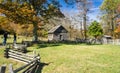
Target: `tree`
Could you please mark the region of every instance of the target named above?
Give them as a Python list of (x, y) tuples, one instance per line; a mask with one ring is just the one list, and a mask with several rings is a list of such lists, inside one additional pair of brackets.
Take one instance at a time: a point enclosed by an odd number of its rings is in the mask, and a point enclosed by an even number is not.
[(118, 25), (114, 32), (115, 32), (116, 35), (114, 36), (119, 39), (120, 37), (120, 25)]
[(87, 33), (86, 35), (87, 31), (87, 15), (91, 7), (92, 3), (92, 1), (88, 0), (64, 0), (67, 2), (65, 3), (72, 4), (76, 4), (77, 7), (79, 12), (81, 12), (79, 13), (83, 15), (82, 18), (83, 16), (83, 20), (84, 34), (84, 38), (86, 41), (87, 37)]
[(0, 29), (6, 31), (10, 33), (16, 33), (14, 32), (18, 29), (17, 26), (8, 20), (7, 19), (6, 17), (0, 16)]
[(0, 5), (0, 13), (4, 14), (8, 19), (15, 23), (26, 24), (33, 24), (33, 29), (34, 41), (37, 41), (38, 39), (37, 31), (38, 29), (38, 23), (41, 22), (47, 22), (47, 19), (52, 18), (54, 16), (60, 17), (64, 17), (64, 16), (61, 12), (59, 8), (59, 6), (58, 2), (57, 2), (53, 0), (50, 1), (50, 3), (46, 0), (3, 0), (2, 4), (1, 2)]
[(94, 37), (91, 41), (90, 39), (90, 43), (95, 43), (93, 44), (98, 43), (102, 44), (102, 39), (100, 38), (103, 34), (103, 30), (101, 26), (97, 21), (93, 21), (89, 27), (88, 28), (88, 34), (93, 37)]
[(115, 31), (114, 31), (116, 35), (116, 38), (119, 38), (120, 36), (120, 16), (119, 18), (120, 12), (120, 4), (118, 4), (118, 6), (116, 10), (118, 12), (118, 16), (116, 20), (117, 25)]
[[(24, 30), (20, 24), (16, 24), (12, 22), (9, 21), (6, 17), (2, 16), (0, 16), (0, 30), (2, 30), (10, 33), (11, 34), (21, 34), (22, 30), (23, 32)], [(30, 34), (32, 31), (29, 31)], [(0, 33), (3, 34), (5, 32)], [(25, 32), (27, 32), (26, 30)], [(29, 26), (30, 26), (30, 25), (29, 24)], [(27, 27), (27, 29), (28, 29), (28, 28)]]
[[(114, 22), (115, 18), (119, 15), (118, 14), (116, 10), (119, 4), (120, 4), (120, 0), (104, 0), (100, 8), (101, 8), (101, 9), (106, 16), (108, 21), (107, 20), (107, 24), (110, 24), (111, 27), (109, 29), (113, 30), (111, 32), (113, 33), (110, 35), (114, 36), (115, 24), (115, 20)], [(105, 20), (105, 22), (106, 22), (106, 21)]]
[(89, 27), (88, 28), (88, 33), (89, 35), (94, 37), (96, 40), (99, 36), (103, 35), (103, 30), (101, 26), (97, 21), (93, 21)]

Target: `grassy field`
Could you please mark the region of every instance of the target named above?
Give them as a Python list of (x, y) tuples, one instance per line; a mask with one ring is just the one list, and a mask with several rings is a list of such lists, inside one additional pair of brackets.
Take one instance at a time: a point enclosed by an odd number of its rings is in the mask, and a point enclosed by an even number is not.
[(64, 45), (50, 46), (46, 47), (37, 49), (36, 51), (39, 53), (40, 53), (41, 57), (41, 61), (45, 63), (50, 63), (49, 65), (44, 67), (43, 69), (43, 73), (120, 73), (120, 48), (119, 48), (120, 46), (106, 45), (95, 45), (91, 46), (87, 45), (66, 45), (62, 44)]
[[(17, 39), (17, 43), (21, 43), (23, 41), (21, 40), (26, 40), (27, 42), (27, 40), (31, 41), (33, 39), (30, 37), (18, 36)], [(7, 43), (13, 43), (13, 35), (9, 35), (7, 39)], [(0, 45), (3, 41), (3, 35), (0, 35)]]
[[(37, 45), (35, 45), (31, 47), (30, 47), (27, 49), (31, 52), (28, 53), (32, 53), (33, 50), (37, 51), (37, 53), (40, 53), (41, 59), (42, 64), (48, 64), (44, 66), (43, 65), (42, 73), (120, 73), (120, 46), (110, 45), (93, 45), (77, 44), (78, 45), (69, 44), (51, 44), (47, 45), (45, 44)], [(11, 62), (13, 64), (15, 68), (19, 67), (23, 65), (22, 63), (19, 63), (10, 59), (5, 59), (3, 56), (3, 50), (1, 47), (0, 52), (0, 56), (1, 60), (0, 61), (0, 65), (7, 64), (8, 66)]]

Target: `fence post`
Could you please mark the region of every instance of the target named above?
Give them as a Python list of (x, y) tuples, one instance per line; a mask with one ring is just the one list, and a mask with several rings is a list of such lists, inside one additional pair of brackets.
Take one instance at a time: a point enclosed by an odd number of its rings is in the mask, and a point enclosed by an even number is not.
[(36, 51), (34, 49), (33, 54), (34, 58), (36, 58)]
[(9, 69), (10, 73), (14, 73), (13, 67), (11, 63), (9, 66)]
[(37, 57), (39, 62), (40, 62), (40, 54), (38, 53)]
[(5, 58), (9, 58), (9, 54), (8, 53), (10, 48), (8, 48), (6, 47), (4, 51), (4, 56)]
[(5, 73), (6, 67), (6, 65), (4, 65), (0, 67), (0, 73)]

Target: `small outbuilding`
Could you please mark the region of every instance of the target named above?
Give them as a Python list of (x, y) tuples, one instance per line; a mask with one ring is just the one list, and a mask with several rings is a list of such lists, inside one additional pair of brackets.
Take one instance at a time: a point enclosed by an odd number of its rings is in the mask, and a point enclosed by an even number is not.
[(106, 44), (107, 44), (111, 43), (112, 37), (113, 36), (105, 35), (104, 35), (102, 39), (103, 39), (103, 43)]
[(69, 37), (67, 29), (62, 26), (63, 25), (59, 25), (52, 28), (52, 29), (48, 31), (48, 40), (51, 41), (61, 41), (68, 40)]

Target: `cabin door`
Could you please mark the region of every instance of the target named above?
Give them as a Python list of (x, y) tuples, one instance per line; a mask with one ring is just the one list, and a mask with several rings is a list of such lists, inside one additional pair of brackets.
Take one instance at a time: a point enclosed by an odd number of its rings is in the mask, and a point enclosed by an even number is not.
[(63, 36), (61, 34), (59, 37), (60, 40), (63, 40)]

